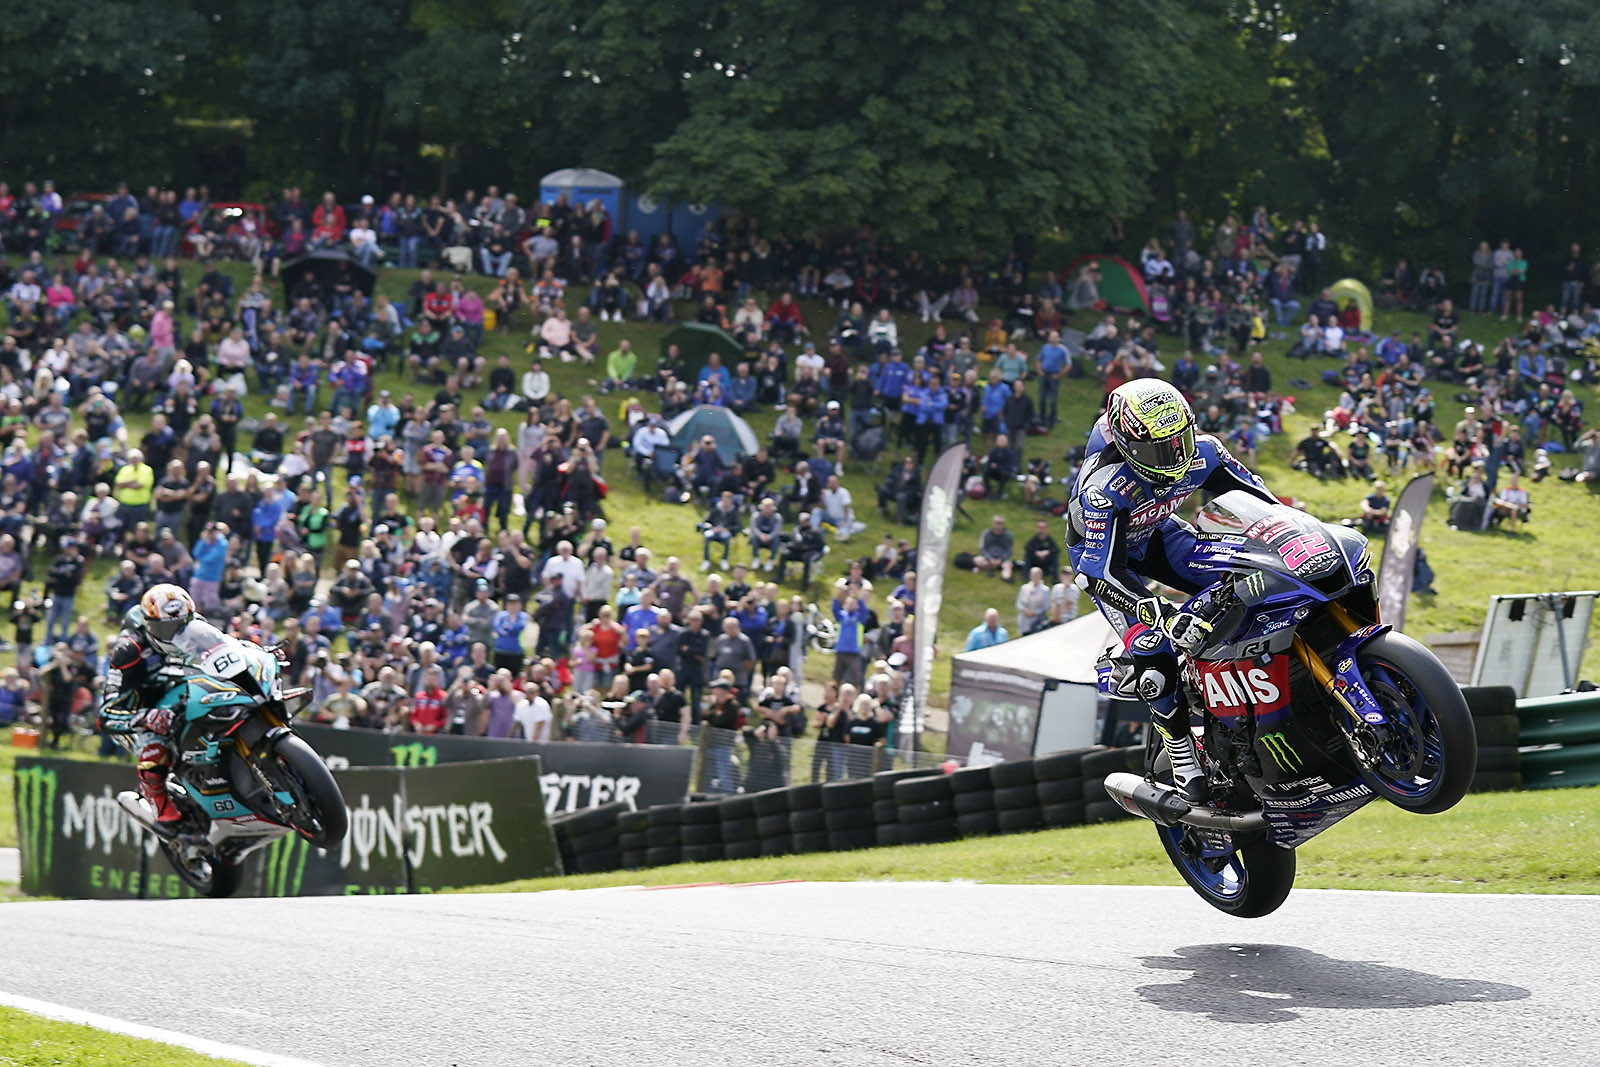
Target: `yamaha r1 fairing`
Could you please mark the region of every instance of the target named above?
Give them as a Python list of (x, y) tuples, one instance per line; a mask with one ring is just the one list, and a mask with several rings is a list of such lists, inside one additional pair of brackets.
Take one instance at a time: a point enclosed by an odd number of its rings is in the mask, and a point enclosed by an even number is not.
[[(1155, 821), (1162, 844), (1184, 881), (1216, 908), (1244, 918), (1268, 914), (1286, 899), (1295, 878), (1295, 848), (1378, 797), (1413, 813), (1432, 814), (1451, 809), (1467, 791), (1476, 766), (1476, 735), (1461, 689), (1428, 649), (1379, 621), (1370, 550), (1365, 537), (1351, 529), (1321, 522), (1303, 511), (1236, 491), (1222, 494), (1200, 509), (1197, 542), (1186, 560), (1192, 567), (1218, 573), (1218, 582), (1186, 603), (1185, 610), (1204, 611), (1214, 626), (1208, 645), (1185, 660), (1181, 673), (1211, 789), (1211, 803), (1192, 807), (1172, 788), (1170, 764), (1153, 730), (1146, 748), (1146, 775), (1112, 774), (1105, 781), (1108, 794), (1131, 813)], [(1110, 664), (1102, 662), (1101, 687), (1108, 691)]]

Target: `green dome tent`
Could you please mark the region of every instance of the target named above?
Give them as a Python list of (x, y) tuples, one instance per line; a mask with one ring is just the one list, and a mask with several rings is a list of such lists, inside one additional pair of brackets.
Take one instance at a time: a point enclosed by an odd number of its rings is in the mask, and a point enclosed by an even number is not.
[(693, 387), (701, 370), (707, 363), (711, 352), (719, 352), (723, 364), (731, 373), (733, 366), (744, 358), (744, 347), (720, 327), (698, 323), (685, 323), (663, 335), (660, 342), (661, 357), (664, 361), (669, 345), (678, 345), (686, 370), (686, 379)]
[(1100, 276), (1098, 287), (1099, 296), (1110, 310), (1135, 312), (1148, 316), (1151, 312), (1146, 284), (1138, 267), (1118, 257), (1103, 255), (1084, 254), (1076, 257), (1068, 263), (1062, 276), (1057, 279), (1069, 297), (1080, 268), (1086, 263), (1096, 263)]

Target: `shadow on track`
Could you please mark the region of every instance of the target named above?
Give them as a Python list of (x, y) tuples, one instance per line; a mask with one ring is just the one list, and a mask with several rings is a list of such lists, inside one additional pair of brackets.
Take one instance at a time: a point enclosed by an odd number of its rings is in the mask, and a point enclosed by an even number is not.
[(1136, 991), (1146, 1001), (1165, 1010), (1208, 1015), (1213, 1021), (1248, 1024), (1289, 1022), (1300, 1017), (1300, 1009), (1378, 1009), (1419, 1008), (1466, 1002), (1500, 1002), (1524, 999), (1532, 995), (1527, 988), (1473, 979), (1448, 978), (1405, 968), (1359, 961), (1342, 961), (1300, 948), (1271, 945), (1220, 944), (1183, 947), (1170, 956), (1145, 957), (1140, 961), (1150, 969), (1190, 972), (1188, 977), (1176, 983), (1142, 986)]

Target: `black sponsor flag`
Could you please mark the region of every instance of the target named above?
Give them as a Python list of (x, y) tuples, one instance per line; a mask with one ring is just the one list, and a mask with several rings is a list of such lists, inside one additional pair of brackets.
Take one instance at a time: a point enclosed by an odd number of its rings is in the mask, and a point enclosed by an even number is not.
[(1403, 626), (1407, 602), (1412, 584), (1421, 527), (1434, 484), (1434, 474), (1424, 473), (1413, 478), (1400, 493), (1393, 511), (1377, 581), (1380, 618), (1398, 631)]

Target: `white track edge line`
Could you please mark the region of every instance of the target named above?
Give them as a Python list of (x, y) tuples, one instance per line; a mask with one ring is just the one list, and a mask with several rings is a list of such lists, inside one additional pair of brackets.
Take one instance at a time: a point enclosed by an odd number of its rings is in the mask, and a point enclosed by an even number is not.
[(259, 1067), (325, 1067), (312, 1061), (256, 1050), (119, 1019), (104, 1015), (19, 995), (0, 990), (0, 1005), (57, 1021), (87, 1026), (125, 1036), (172, 1045), (217, 1058), (239, 1061)]

